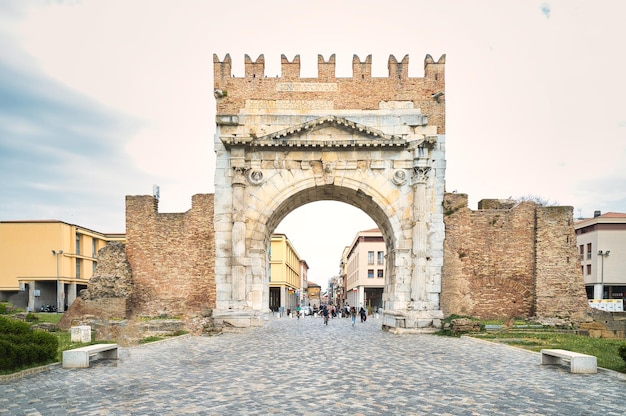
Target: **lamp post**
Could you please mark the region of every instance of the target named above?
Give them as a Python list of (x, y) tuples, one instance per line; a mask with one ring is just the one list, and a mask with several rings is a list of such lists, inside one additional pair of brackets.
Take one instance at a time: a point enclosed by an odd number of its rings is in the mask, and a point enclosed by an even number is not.
[(60, 283), (59, 270), (59, 256), (63, 255), (63, 250), (57, 250), (59, 251), (52, 250), (52, 254), (56, 257), (56, 278), (57, 288), (56, 292), (57, 302), (57, 314), (62, 306), (61, 303)]
[(610, 250), (602, 251), (604, 250), (598, 250), (598, 255), (602, 257), (601, 266), (602, 267), (601, 274), (601, 291), (600, 296), (601, 294), (601, 299), (604, 299), (604, 259), (609, 256)]

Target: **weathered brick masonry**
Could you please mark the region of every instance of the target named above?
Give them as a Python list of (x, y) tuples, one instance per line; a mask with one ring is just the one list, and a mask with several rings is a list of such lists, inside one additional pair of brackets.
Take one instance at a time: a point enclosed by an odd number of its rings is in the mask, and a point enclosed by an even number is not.
[[(478, 211), (467, 209), (467, 196), (463, 194), (446, 194), (445, 207), (446, 234), (442, 286), (441, 306), (445, 315), (455, 314), (489, 318), (516, 317), (558, 317), (580, 321), (589, 311), (577, 259), (571, 207), (540, 207), (530, 201), (508, 206), (494, 200), (482, 201)], [(181, 214), (157, 214), (157, 201), (150, 196), (127, 196), (127, 254), (133, 269), (134, 290), (131, 304), (133, 315), (157, 316), (162, 314), (188, 316), (200, 315), (203, 308), (213, 308), (215, 303), (213, 217), (213, 195), (194, 195), (192, 210)]]
[(558, 317), (581, 321), (589, 310), (586, 300), (583, 279), (578, 267), (572, 207), (541, 207), (531, 202), (517, 204), (492, 200), (481, 201), (478, 212), (467, 209), (467, 194), (446, 194), (445, 203), (446, 238), (444, 244), (444, 261), (442, 281), (441, 307), (445, 314), (469, 315), (483, 318), (522, 317)]
[[(445, 116), (444, 97), (434, 100), (432, 96), (445, 90), (444, 70), (445, 66), (445, 54), (436, 61), (428, 54), (424, 61), (424, 77), (409, 77), (408, 72), (409, 59), (408, 55), (398, 62), (392, 54), (388, 61), (389, 77), (372, 77), (372, 57), (370, 54), (363, 62), (354, 54), (353, 59), (353, 76), (344, 78), (335, 76), (336, 61), (334, 53), (326, 62), (322, 56), (318, 54), (318, 78), (300, 78), (300, 55), (296, 56), (291, 62), (283, 54), (281, 58), (281, 77), (265, 77), (265, 55), (261, 55), (253, 62), (247, 54), (245, 58), (245, 78), (232, 77), (232, 58), (227, 54), (222, 62), (214, 54), (214, 78), (216, 87), (224, 97), (217, 102), (217, 114), (238, 114), (248, 100), (285, 100), (290, 102), (299, 101), (313, 103), (317, 100), (321, 101), (332, 101), (332, 110), (378, 110), (381, 102), (394, 101), (412, 101), (428, 118), (428, 125), (437, 126), (437, 134), (445, 134)], [(319, 90), (307, 89), (297, 90), (289, 89), (289, 81), (314, 84), (326, 83), (331, 84), (333, 88)]]
[(158, 201), (151, 196), (126, 196), (126, 216), (127, 256), (132, 268), (134, 287), (131, 300), (133, 316), (193, 316), (200, 315), (204, 309), (213, 308), (215, 304), (214, 260), (215, 256), (213, 218), (214, 194), (199, 194), (192, 197), (192, 209), (184, 213), (158, 213)]

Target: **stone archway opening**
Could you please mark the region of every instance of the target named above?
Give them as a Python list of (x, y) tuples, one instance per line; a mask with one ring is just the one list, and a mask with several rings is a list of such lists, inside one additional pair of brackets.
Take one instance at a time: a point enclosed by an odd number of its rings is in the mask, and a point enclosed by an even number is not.
[[(297, 195), (284, 202), (269, 223), (274, 224), (278, 218), (283, 217), (276, 228), (269, 228), (267, 238), (271, 237), (277, 251), (268, 252), (268, 262), (270, 269), (270, 309), (275, 313), (277, 309), (277, 301), (282, 301), (282, 310), (291, 309), (301, 305), (317, 309), (325, 301), (319, 297), (318, 290), (330, 289), (328, 302), (338, 308), (348, 304), (355, 306), (363, 304), (354, 302), (356, 298), (363, 302), (366, 297), (369, 302), (375, 301), (376, 310), (382, 308), (385, 279), (390, 274), (386, 268), (388, 264), (384, 260), (375, 266), (377, 278), (371, 281), (354, 282), (355, 271), (351, 269), (350, 285), (358, 287), (358, 294), (353, 294), (346, 275), (348, 264), (342, 265), (344, 250), (353, 243), (356, 235), (367, 230), (371, 233), (376, 228), (390, 230), (390, 225), (384, 214), (378, 208), (368, 212), (359, 207), (358, 201), (346, 199), (346, 190), (339, 187), (332, 189), (324, 187), (305, 195)], [(298, 270), (286, 261), (285, 250), (293, 250), (303, 262)], [(382, 253), (387, 253), (394, 244), (388, 240), (392, 237), (387, 235), (387, 245), (377, 242), (377, 249)], [(290, 269), (299, 271), (297, 282), (287, 282), (284, 278)], [(354, 266), (358, 261), (358, 256), (350, 259)], [(310, 283), (313, 288), (310, 294), (306, 288)], [(373, 217), (382, 218), (377, 224)], [(295, 283), (300, 290), (294, 289), (291, 285)], [(290, 210), (284, 216), (285, 208)], [(280, 293), (280, 300), (275, 294)], [(285, 290), (291, 286), (292, 291)]]

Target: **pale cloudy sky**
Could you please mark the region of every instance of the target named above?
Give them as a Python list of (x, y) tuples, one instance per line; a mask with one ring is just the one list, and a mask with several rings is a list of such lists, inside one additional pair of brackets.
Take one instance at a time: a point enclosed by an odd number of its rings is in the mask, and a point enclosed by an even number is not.
[[(280, 75), (280, 55), (301, 56), (303, 77), (316, 77), (317, 55), (337, 55), (337, 76), (350, 77), (352, 57), (373, 55), (373, 76), (387, 77), (387, 58), (410, 56), (409, 76), (422, 76), (424, 55), (431, 54), (435, 60), (446, 53), (447, 163), (446, 190), (468, 193), (473, 210), (480, 199), (534, 196), (574, 208), (575, 216), (591, 216), (594, 210), (626, 212), (626, 24), (626, 2), (619, 0), (508, 1), (334, 0), (299, 1), (285, 0), (211, 2), (195, 0), (1, 0), (0, 5), (0, 220), (53, 218), (104, 232), (124, 232), (124, 196), (151, 194), (153, 183), (161, 188), (160, 212), (188, 211), (192, 194), (213, 192), (215, 102), (212, 95), (213, 54), (232, 57), (235, 76), (243, 76), (243, 57), (265, 55), (267, 76)], [(277, 228), (291, 239), (299, 253), (310, 264), (310, 278), (322, 284), (337, 271), (342, 248), (349, 244), (357, 231), (376, 226), (363, 212), (340, 203), (319, 202), (297, 209)]]

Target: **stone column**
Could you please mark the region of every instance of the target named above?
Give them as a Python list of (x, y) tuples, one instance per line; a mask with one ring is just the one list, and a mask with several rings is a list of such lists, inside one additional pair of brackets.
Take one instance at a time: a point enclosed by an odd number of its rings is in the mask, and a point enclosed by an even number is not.
[(65, 285), (59, 278), (57, 281), (57, 311), (59, 312), (63, 312), (64, 310), (65, 298)]
[(35, 281), (30, 281), (27, 283), (29, 288), (28, 297), (28, 303), (27, 310), (29, 311), (36, 312), (35, 309)]
[(246, 232), (244, 204), (245, 180), (245, 168), (235, 168), (233, 182), (232, 181), (233, 193), (232, 214), (233, 218), (232, 237), (232, 300), (238, 302), (245, 301), (246, 297), (246, 270), (245, 266), (246, 246)]
[(426, 271), (427, 265), (428, 231), (426, 207), (427, 208), (426, 188), (430, 167), (426, 149), (419, 147), (414, 150), (414, 169), (413, 185), (414, 189), (413, 214), (414, 225), (412, 234), (413, 268), (411, 279), (411, 304), (414, 310), (428, 310), (428, 296)]
[(70, 283), (69, 286), (68, 294), (67, 298), (67, 302), (68, 308), (75, 301), (77, 294), (77, 284), (75, 283)]

